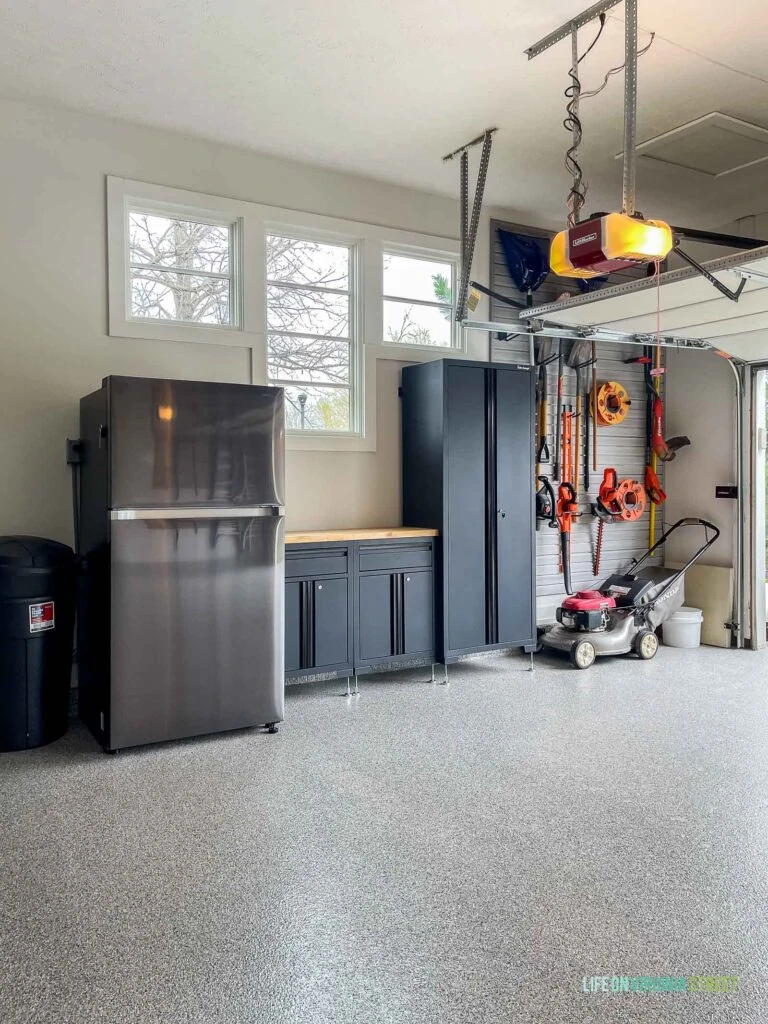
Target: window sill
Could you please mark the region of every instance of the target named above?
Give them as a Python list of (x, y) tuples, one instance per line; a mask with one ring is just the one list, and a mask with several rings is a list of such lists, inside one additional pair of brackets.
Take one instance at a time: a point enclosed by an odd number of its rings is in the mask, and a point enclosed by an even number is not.
[(128, 339), (139, 339), (155, 341), (175, 341), (185, 343), (197, 343), (235, 347), (251, 348), (258, 344), (259, 336), (238, 327), (220, 327), (213, 325), (199, 325), (170, 321), (148, 320), (144, 322), (124, 319), (110, 314), (108, 332), (110, 337)]
[(285, 432), (285, 443), (286, 451), (352, 452), (376, 452), (376, 438), (368, 436), (336, 434), (316, 434), (308, 431), (304, 433), (298, 432)]
[(367, 343), (365, 347), (367, 354), (377, 360), (383, 359), (409, 363), (435, 360), (441, 358), (459, 358), (463, 359), (472, 358), (464, 347), (420, 346), (382, 343), (376, 344)]

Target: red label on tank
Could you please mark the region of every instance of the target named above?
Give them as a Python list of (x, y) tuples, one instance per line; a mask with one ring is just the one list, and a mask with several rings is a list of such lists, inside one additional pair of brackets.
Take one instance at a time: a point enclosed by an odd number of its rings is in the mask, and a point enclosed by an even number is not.
[(31, 604), (29, 607), (29, 624), (30, 632), (38, 632), (48, 630), (55, 628), (54, 602), (50, 601), (37, 604)]

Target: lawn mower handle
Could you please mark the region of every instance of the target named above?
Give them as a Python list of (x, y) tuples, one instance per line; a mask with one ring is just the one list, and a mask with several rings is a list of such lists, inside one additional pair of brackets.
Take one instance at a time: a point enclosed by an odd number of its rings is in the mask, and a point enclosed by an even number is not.
[[(705, 531), (705, 541), (656, 597), (642, 608), (645, 613), (649, 612), (670, 588), (677, 583), (685, 573), (715, 542), (720, 535), (720, 530), (715, 524), (697, 517), (687, 517), (679, 520), (666, 530), (655, 544), (638, 560), (633, 560), (630, 572), (633, 572), (652, 555), (655, 550), (664, 544), (671, 534), (682, 526), (703, 526)], [(709, 530), (714, 531), (714, 535), (710, 537)]]

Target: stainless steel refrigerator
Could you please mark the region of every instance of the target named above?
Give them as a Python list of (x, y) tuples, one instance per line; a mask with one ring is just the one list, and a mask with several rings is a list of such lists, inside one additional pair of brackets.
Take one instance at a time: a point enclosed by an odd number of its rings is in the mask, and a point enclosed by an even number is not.
[(260, 725), (273, 726), (283, 718), (284, 660), (284, 404), (281, 388), (111, 376), (99, 390), (81, 400), (80, 538), (85, 570), (78, 603), (78, 635), (80, 714), (106, 750)]

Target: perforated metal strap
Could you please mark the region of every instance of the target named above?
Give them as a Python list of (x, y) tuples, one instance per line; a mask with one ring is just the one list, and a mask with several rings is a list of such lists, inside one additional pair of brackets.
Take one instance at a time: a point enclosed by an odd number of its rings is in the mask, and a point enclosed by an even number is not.
[(468, 203), (468, 158), (466, 149), (461, 155), (461, 210), (462, 234), (466, 231), (466, 245), (462, 245), (461, 273), (455, 317), (459, 322), (465, 319), (467, 298), (473, 258), (491, 152), (493, 131), (488, 129), (484, 135), (477, 181), (474, 194), (472, 212), (467, 231), (465, 227)]

